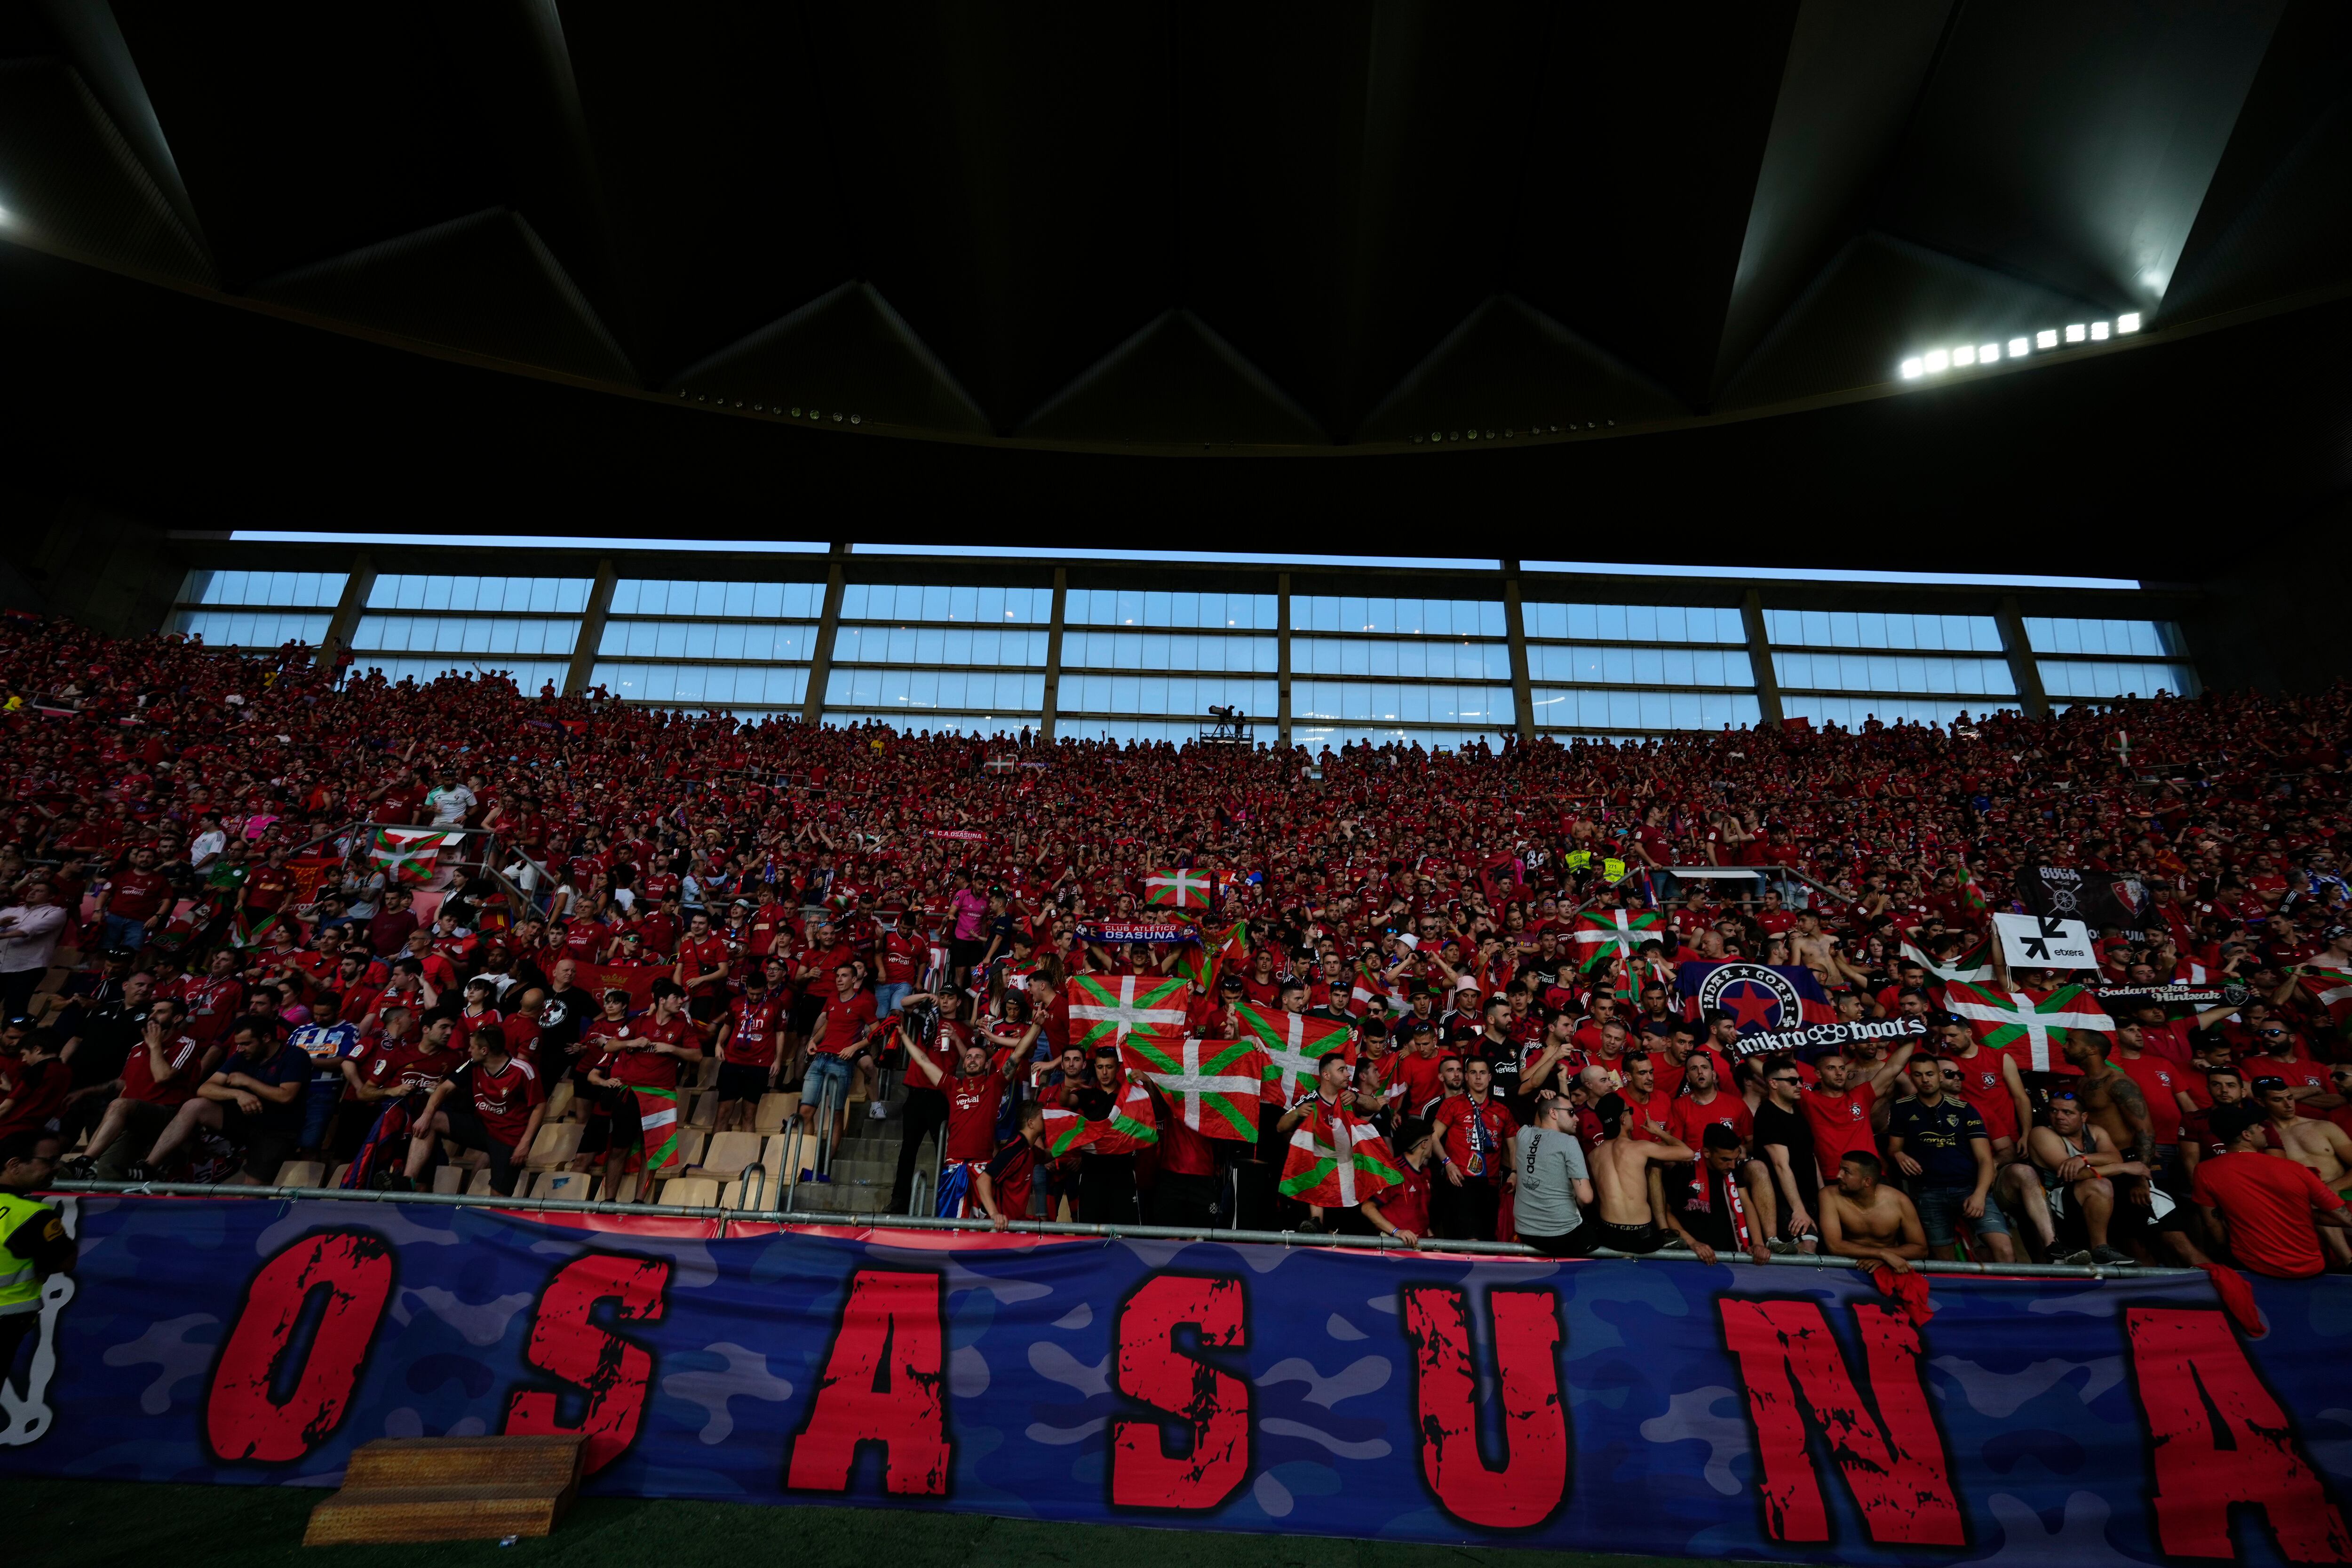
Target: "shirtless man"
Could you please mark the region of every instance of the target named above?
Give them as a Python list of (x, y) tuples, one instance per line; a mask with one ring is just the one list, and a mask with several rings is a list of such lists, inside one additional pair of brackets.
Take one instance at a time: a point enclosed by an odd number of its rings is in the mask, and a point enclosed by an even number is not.
[(1842, 1156), (1834, 1185), (1821, 1192), (1820, 1218), (1823, 1245), (1832, 1255), (1854, 1258), (1868, 1267), (1883, 1265), (1898, 1273), (1908, 1272), (1911, 1263), (1927, 1258), (1927, 1247), (1922, 1225), (1910, 1200), (1897, 1189), (1879, 1184), (1884, 1166), (1874, 1154), (1855, 1150)]
[(1589, 1153), (1588, 1163), (1596, 1195), (1590, 1245), (1606, 1247), (1619, 1253), (1650, 1254), (1664, 1244), (1665, 1237), (1651, 1207), (1648, 1167), (1654, 1163), (1678, 1163), (1695, 1159), (1694, 1152), (1661, 1131), (1638, 1137), (1638, 1116), (1620, 1095), (1605, 1094), (1594, 1108), (1602, 1128), (1603, 1141)]
[[(2279, 1145), (2275, 1153), (2308, 1167), (2324, 1185), (2340, 1195), (2352, 1191), (2352, 1138), (2332, 1121), (2299, 1114), (2297, 1089), (2277, 1078), (2256, 1079), (2253, 1096), (2267, 1116)], [(2324, 1230), (2321, 1238), (2337, 1265), (2352, 1263), (2352, 1242), (2341, 1229)]]
[(2100, 1130), (2126, 1162), (2142, 1167), (2130, 1174), (2137, 1179), (2115, 1184), (2118, 1196), (2138, 1212), (2119, 1217), (2117, 1226), (2126, 1236), (2137, 1235), (2151, 1205), (2152, 1178), (2159, 1162), (2152, 1118), (2140, 1086), (2108, 1058), (2114, 1037), (2101, 1030), (2069, 1028), (2062, 1047), (2064, 1059), (2083, 1075), (2070, 1084), (2089, 1122)]
[(2082, 1220), (2088, 1248), (2062, 1260), (2066, 1262), (2119, 1264), (2134, 1261), (2129, 1254), (2108, 1244), (2116, 1195), (2116, 1178), (2137, 1177), (2144, 1192), (2148, 1168), (2143, 1162), (2123, 1156), (2105, 1129), (2090, 1121), (2074, 1089), (2054, 1090), (2048, 1106), (2049, 1125), (2032, 1129), (2027, 1143), (2044, 1196), (2043, 1201), (2024, 1205), (2046, 1254), (2056, 1246), (2055, 1223), (2072, 1204)]

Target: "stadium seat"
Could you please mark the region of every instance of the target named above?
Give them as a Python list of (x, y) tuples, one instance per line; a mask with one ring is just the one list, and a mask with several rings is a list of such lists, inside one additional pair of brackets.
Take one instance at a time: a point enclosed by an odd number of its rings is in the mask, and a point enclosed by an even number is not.
[(323, 1184), (327, 1188), (341, 1188), (351, 1167), (349, 1163), (336, 1164), (328, 1174)]
[(716, 1126), (719, 1100), (715, 1092), (702, 1092), (695, 1096), (687, 1126), (705, 1131), (712, 1130)]
[(696, 1162), (698, 1169), (706, 1173), (724, 1177), (733, 1177), (760, 1158), (761, 1141), (756, 1132), (729, 1131), (712, 1135), (701, 1158)]
[(620, 1177), (615, 1186), (607, 1196), (613, 1203), (626, 1204), (635, 1200), (641, 1179), (639, 1174), (631, 1172)]
[(689, 1129), (679, 1132), (677, 1155), (679, 1165), (689, 1166), (698, 1163), (707, 1143), (708, 1134), (703, 1131)]
[(665, 1205), (691, 1207), (713, 1207), (719, 1205), (719, 1184), (716, 1178), (702, 1176), (680, 1176), (666, 1181), (658, 1192), (656, 1201)]
[(457, 1194), (461, 1190), (466, 1173), (457, 1166), (445, 1163), (436, 1169), (433, 1174), (433, 1190), (436, 1194)]
[(492, 1173), (485, 1166), (474, 1172), (465, 1189), (467, 1195), (495, 1195), (492, 1184)]
[(273, 1184), (280, 1186), (314, 1189), (322, 1186), (326, 1168), (321, 1163), (308, 1161), (289, 1161), (281, 1164), (276, 1175)]
[(779, 1206), (782, 1189), (772, 1173), (745, 1173), (735, 1176), (724, 1184), (719, 1201), (719, 1206), (732, 1209), (768, 1209)]
[(721, 1059), (717, 1054), (707, 1054), (699, 1065), (696, 1075), (694, 1087), (701, 1091), (715, 1088), (722, 1063)]
[(550, 1170), (562, 1165), (577, 1155), (585, 1129), (583, 1124), (542, 1122), (524, 1163), (528, 1170)]
[(786, 1122), (795, 1116), (800, 1100), (798, 1091), (771, 1092), (761, 1096), (755, 1109), (753, 1130), (764, 1138), (780, 1132)]
[(571, 1077), (567, 1076), (558, 1081), (548, 1092), (547, 1109), (542, 1124), (567, 1120), (573, 1110), (577, 1100), (575, 1085)]
[(594, 1199), (600, 1180), (593, 1173), (545, 1170), (538, 1173), (533, 1179), (529, 1195), (532, 1197), (587, 1201)]

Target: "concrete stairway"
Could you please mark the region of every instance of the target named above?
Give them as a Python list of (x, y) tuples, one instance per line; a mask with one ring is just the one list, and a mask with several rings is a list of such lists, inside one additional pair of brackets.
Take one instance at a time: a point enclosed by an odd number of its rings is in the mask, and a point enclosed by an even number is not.
[[(864, 1102), (852, 1103), (847, 1136), (835, 1152), (828, 1183), (802, 1182), (793, 1195), (793, 1207), (802, 1212), (860, 1215), (890, 1212), (889, 1199), (900, 1153), (903, 1129), (898, 1114), (901, 1101), (891, 1104), (891, 1116), (880, 1121), (869, 1119)], [(929, 1171), (934, 1154), (927, 1146), (919, 1169)]]

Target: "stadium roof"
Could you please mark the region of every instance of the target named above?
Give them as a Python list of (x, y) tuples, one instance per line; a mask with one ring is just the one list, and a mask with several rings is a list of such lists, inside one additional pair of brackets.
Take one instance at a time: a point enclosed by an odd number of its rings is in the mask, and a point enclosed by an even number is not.
[[(2102, 0), (1818, 0), (1717, 10), (1507, 5), (646, 6), (609, 4), (218, 8), (148, 0), (0, 0), (0, 277), (19, 365), (10, 407), (59, 471), (78, 467), (178, 523), (448, 527), (561, 531), (670, 504), (755, 536), (797, 508), (861, 509), (860, 538), (974, 528), (1078, 543), (1129, 525), (1153, 543), (1235, 524), (1381, 548), (1468, 520), (1536, 537), (1469, 553), (1729, 559), (1810, 517), (1840, 531), (1905, 516), (1930, 536), (1868, 544), (1872, 565), (1946, 564), (1969, 549), (1953, 531), (2043, 517), (2089, 526), (2033, 540), (2053, 568), (2118, 573), (2103, 522), (2164, 527), (2200, 506), (2305, 503), (2346, 483), (2352, 307), (2352, 8), (2332, 0), (2180, 5)], [(2026, 353), (1906, 380), (1900, 367), (1933, 350), (2025, 338)]]

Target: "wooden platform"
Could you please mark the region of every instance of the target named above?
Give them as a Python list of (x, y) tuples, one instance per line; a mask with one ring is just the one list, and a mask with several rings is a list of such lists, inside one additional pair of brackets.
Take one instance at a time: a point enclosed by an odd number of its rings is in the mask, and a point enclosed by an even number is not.
[(495, 1539), (549, 1535), (576, 1497), (586, 1440), (577, 1435), (380, 1439), (357, 1449), (348, 1466), (342, 1489), (313, 1509), (304, 1538), (305, 1545)]

